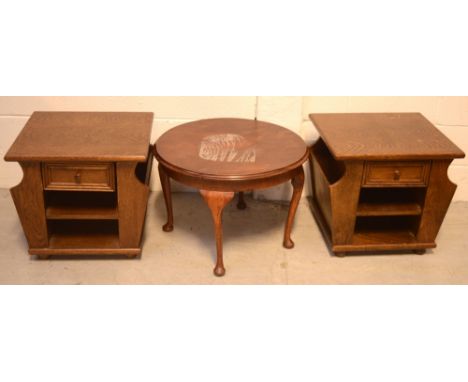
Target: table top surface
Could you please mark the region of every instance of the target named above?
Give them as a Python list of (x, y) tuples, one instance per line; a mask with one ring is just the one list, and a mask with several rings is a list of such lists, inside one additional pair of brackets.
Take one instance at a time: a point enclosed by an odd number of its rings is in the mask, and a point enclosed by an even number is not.
[(405, 159), (409, 160), (424, 159), (439, 159), (460, 158), (464, 157), (464, 153), (422, 115), (418, 113), (344, 113), (340, 114), (310, 114), (310, 118), (328, 147), (337, 160), (360, 160)]
[(62, 160), (87, 161), (134, 161), (141, 162), (146, 160), (148, 154), (153, 116), (153, 113), (109, 112), (34, 112), (5, 156), (6, 161), (58, 161)]
[(209, 119), (192, 122), (177, 126), (164, 134), (158, 139), (155, 145), (156, 156), (160, 162), (174, 170), (191, 175), (227, 180), (246, 179), (252, 177), (276, 175), (296, 168), (307, 160), (307, 147), (303, 139), (293, 132), (275, 124), (254, 120), (227, 118)]

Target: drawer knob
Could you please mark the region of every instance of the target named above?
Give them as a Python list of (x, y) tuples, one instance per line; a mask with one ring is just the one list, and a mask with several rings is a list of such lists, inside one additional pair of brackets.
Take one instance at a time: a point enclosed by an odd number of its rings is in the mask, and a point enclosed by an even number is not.
[(81, 176), (80, 172), (77, 172), (75, 175), (75, 181), (76, 183), (80, 183), (81, 181)]
[(395, 170), (394, 173), (394, 180), (400, 180), (400, 172), (399, 170)]

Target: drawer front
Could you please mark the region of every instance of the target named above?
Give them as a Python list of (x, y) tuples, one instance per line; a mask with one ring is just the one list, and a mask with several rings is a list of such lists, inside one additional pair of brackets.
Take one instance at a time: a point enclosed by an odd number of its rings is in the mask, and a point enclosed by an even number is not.
[(430, 162), (391, 162), (385, 162), (367, 162), (365, 166), (363, 181), (363, 186), (372, 187), (393, 187), (416, 186), (426, 187), (430, 170)]
[(114, 165), (110, 163), (43, 163), (43, 179), (44, 189), (49, 190), (72, 190), (77, 191), (81, 190), (98, 191), (115, 191), (115, 185)]

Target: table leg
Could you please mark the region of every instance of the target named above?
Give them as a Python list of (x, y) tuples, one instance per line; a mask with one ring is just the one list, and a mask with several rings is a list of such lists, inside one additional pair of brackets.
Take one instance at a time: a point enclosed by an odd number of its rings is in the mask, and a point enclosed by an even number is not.
[(294, 247), (294, 242), (292, 241), (290, 236), (294, 219), (301, 196), (304, 183), (304, 172), (302, 166), (301, 166), (298, 173), (296, 174), (292, 180), (293, 192), (288, 215), (285, 229), (284, 233), (284, 237), (283, 246), (289, 249)]
[(211, 211), (214, 223), (216, 241), (217, 257), (216, 265), (214, 269), (214, 274), (219, 277), (225, 275), (225, 270), (223, 262), (222, 241), (222, 213), (224, 208), (234, 197), (234, 192), (224, 192), (214, 191), (200, 190), (200, 192), (207, 204)]
[(167, 223), (163, 225), (162, 229), (166, 232), (171, 232), (173, 229), (173, 218), (172, 199), (170, 179), (163, 166), (159, 163), (158, 169), (163, 193), (167, 212)]
[(242, 210), (246, 209), (247, 206), (244, 199), (244, 192), (239, 192), (238, 197), (237, 209)]

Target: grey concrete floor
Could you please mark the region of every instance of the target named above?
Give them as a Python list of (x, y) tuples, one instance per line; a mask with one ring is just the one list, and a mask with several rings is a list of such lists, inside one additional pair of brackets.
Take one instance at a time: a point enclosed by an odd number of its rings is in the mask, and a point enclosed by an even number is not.
[(160, 227), (165, 221), (164, 202), (160, 193), (152, 193), (150, 198), (144, 236), (143, 255), (137, 259), (115, 258), (52, 258), (48, 260), (39, 260), (28, 255), (26, 242), (9, 191), (2, 189), (0, 193), (0, 224), (1, 230), (0, 269), (0, 284), (468, 284), (468, 202), (456, 202), (452, 204), (437, 239), (438, 247), (423, 256), (411, 254), (389, 254), (353, 256), (338, 258), (330, 254), (311, 214), (307, 200), (303, 199), (299, 207), (292, 236), (296, 247), (290, 250), (282, 248), (282, 237), (288, 206), (284, 204), (247, 199), (248, 209), (239, 211), (232, 202), (224, 211), (224, 258), (227, 271), (225, 277), (217, 278), (212, 273), (215, 256), (215, 247), (212, 223), (208, 208), (197, 193), (177, 193), (173, 195), (175, 230), (170, 233), (163, 232)]

